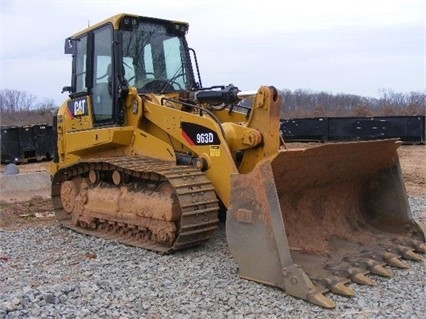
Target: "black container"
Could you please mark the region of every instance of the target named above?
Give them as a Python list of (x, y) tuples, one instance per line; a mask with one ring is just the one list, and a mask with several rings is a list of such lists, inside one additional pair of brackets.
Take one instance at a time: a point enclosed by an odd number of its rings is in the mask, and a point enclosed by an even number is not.
[(23, 162), (26, 162), (30, 160), (35, 160), (37, 159), (36, 152), (36, 148), (34, 134), (34, 125), (26, 125), (19, 128), (19, 134), (20, 148), (21, 156), (23, 160)]
[(19, 163), (22, 161), (20, 149), (19, 134), (19, 126), (1, 126), (1, 162), (6, 164), (11, 163)]
[(35, 155), (37, 160), (44, 160), (51, 159), (53, 155), (52, 142), (52, 137), (53, 133), (52, 126), (47, 124), (37, 124), (33, 126), (34, 139), (35, 151)]
[(327, 129), (327, 118), (302, 118), (298, 119), (281, 120), (281, 130), (283, 137), (285, 141), (322, 141), (326, 139)]

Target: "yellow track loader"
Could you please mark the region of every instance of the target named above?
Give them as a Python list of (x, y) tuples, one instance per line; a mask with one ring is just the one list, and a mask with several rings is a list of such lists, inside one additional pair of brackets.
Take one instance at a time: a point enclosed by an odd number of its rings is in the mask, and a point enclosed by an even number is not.
[(403, 259), (420, 260), (426, 249), (424, 229), (412, 219), (396, 150), (400, 143), (396, 140), (328, 144), (307, 149), (286, 149), (280, 135), (280, 95), (274, 87), (262, 86), (256, 91), (242, 91), (233, 85), (203, 87), (195, 53), (186, 42), (188, 23), (126, 14), (119, 14), (65, 39), (65, 53), (72, 54), (72, 70), (71, 85), (63, 88), (70, 96), (59, 109), (54, 119), (57, 147), (50, 169), (52, 176), (52, 198), (57, 218), (62, 225), (76, 231), (164, 253), (169, 253), (206, 242), (214, 235), (219, 223), (219, 213), (225, 212), (227, 241), (233, 257), (238, 264), (240, 277), (280, 288), (288, 294), (327, 308), (335, 307), (327, 292), (348, 296), (355, 295), (347, 283), (374, 284), (371, 274), (387, 277), (393, 276), (390, 267), (406, 268), (410, 265)]

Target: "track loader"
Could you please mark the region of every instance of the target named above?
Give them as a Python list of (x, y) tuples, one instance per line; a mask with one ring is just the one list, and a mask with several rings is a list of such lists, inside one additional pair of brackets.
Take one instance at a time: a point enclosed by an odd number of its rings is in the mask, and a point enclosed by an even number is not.
[(424, 229), (414, 221), (409, 206), (397, 154), (398, 140), (391, 140), (327, 144), (306, 149), (287, 149), (280, 136), (280, 95), (273, 86), (259, 86), (258, 91), (242, 91), (233, 85), (203, 87), (195, 53), (186, 43), (187, 23), (127, 14), (119, 14), (65, 39), (65, 52), (72, 55), (72, 84), (62, 89), (69, 92), (69, 97), (59, 109), (54, 119), (57, 147), (50, 169), (52, 176), (52, 198), (57, 218), (62, 225), (76, 231), (163, 253), (169, 253), (206, 242), (214, 235), (219, 223), (219, 212), (226, 212), (226, 233), (228, 245), (242, 278), (281, 288), (288, 294), (327, 308), (335, 307), (329, 292), (352, 297), (355, 293), (348, 283), (374, 285), (371, 274), (386, 277), (392, 276), (392, 268), (409, 268), (409, 263), (403, 260), (420, 260), (426, 249)]

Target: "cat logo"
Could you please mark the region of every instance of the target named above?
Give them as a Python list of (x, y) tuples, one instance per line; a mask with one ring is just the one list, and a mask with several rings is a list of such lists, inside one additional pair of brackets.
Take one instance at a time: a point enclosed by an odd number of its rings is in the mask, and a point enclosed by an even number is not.
[(88, 115), (87, 101), (85, 96), (84, 98), (80, 98), (72, 100), (67, 103), (68, 111), (69, 116), (72, 118), (79, 117), (79, 116)]
[(81, 100), (79, 101), (75, 101), (74, 104), (74, 112), (73, 112), (75, 116), (82, 115), (85, 113), (85, 108), (86, 102), (85, 100)]

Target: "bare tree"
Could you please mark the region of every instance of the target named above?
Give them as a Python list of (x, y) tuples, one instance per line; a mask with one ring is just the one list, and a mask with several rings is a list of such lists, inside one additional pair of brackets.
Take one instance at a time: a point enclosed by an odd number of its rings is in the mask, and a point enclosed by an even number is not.
[(46, 98), (37, 104), (37, 108), (39, 109), (43, 109), (45, 110), (55, 108), (57, 106), (54, 100), (50, 98)]
[(16, 112), (25, 110), (28, 111), (33, 107), (37, 97), (24, 91), (14, 90), (9, 89), (5, 89), (0, 91), (0, 110), (7, 112)]
[(23, 125), (41, 123), (45, 123), (52, 124), (52, 112), (56, 107), (54, 100), (46, 98), (37, 104), (37, 97), (24, 91), (5, 89), (0, 91), (0, 125)]

